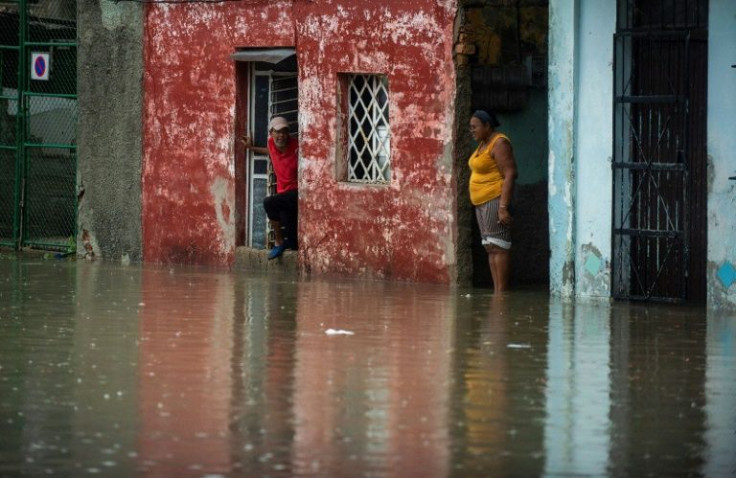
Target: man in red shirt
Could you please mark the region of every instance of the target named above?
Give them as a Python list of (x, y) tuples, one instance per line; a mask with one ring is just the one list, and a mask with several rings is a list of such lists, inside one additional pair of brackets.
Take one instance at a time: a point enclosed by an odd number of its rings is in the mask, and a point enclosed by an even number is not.
[(258, 154), (269, 154), (277, 182), (277, 194), (264, 198), (264, 207), (275, 235), (274, 246), (269, 253), (268, 260), (281, 256), (286, 248), (297, 249), (298, 184), (298, 139), (290, 137), (288, 123), (285, 118), (276, 116), (269, 122), (269, 137), (267, 143), (267, 148), (253, 146), (251, 138), (247, 136), (243, 138), (244, 146)]

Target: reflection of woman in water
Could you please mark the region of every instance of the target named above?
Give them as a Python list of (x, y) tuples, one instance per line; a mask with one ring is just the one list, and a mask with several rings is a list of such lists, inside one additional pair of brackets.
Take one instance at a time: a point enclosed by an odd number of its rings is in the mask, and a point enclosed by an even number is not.
[(487, 252), (495, 292), (504, 292), (508, 286), (510, 271), (510, 257), (511, 239), (510, 230), (513, 220), (509, 210), (517, 171), (515, 159), (509, 138), (494, 129), (500, 125), (495, 116), (484, 111), (476, 111), (470, 121), (470, 127), (473, 137), (479, 144), (477, 148), (468, 161), (471, 172), (469, 187), (471, 203), (475, 206), (476, 216), (481, 234), (482, 243)]

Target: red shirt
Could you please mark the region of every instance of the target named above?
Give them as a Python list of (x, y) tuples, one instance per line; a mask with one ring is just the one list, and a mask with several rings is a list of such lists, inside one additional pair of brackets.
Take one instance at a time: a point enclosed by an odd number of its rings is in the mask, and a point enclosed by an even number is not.
[(273, 138), (269, 137), (267, 143), (269, 153), (277, 181), (277, 193), (298, 189), (298, 140), (290, 137), (286, 148), (284, 152), (279, 151), (274, 142)]

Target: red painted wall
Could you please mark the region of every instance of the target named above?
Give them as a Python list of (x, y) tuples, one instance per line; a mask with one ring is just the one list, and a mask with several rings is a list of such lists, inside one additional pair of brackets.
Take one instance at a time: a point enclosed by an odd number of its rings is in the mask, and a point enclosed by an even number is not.
[[(455, 167), (453, 148), (455, 81), (453, 58), (453, 31), (456, 9), (455, 0), (367, 0), (268, 2), (248, 0), (211, 5), (148, 5), (146, 28), (143, 206), (144, 256), (147, 261), (162, 262), (231, 263), (236, 240), (234, 146), (236, 74), (229, 56), (238, 46), (296, 46), (299, 68), (301, 149), (300, 172), (300, 263), (310, 272), (351, 274), (407, 280), (451, 282), (455, 279), (456, 212)], [(337, 98), (337, 73), (384, 73), (389, 79), (392, 182), (387, 187), (348, 184), (336, 181), (336, 158)]]
[(144, 36), (144, 120), (142, 188), (143, 244), (145, 261), (169, 263), (229, 264), (233, 261), (236, 242), (236, 198), (235, 193), (234, 140), (236, 84), (235, 63), (229, 59), (237, 46), (294, 45), (294, 32), (290, 2), (269, 1), (253, 6), (247, 1), (217, 4), (147, 5)]

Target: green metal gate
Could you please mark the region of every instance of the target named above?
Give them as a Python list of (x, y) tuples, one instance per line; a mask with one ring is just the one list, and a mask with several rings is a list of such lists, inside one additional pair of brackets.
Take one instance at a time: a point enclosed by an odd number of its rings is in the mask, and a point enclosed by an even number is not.
[(76, 0), (2, 0), (0, 7), (0, 245), (16, 248), (30, 247), (73, 252), (75, 244), (77, 200), (75, 187), (77, 166), (76, 133), (77, 116), (76, 67), (77, 48), (76, 37)]

